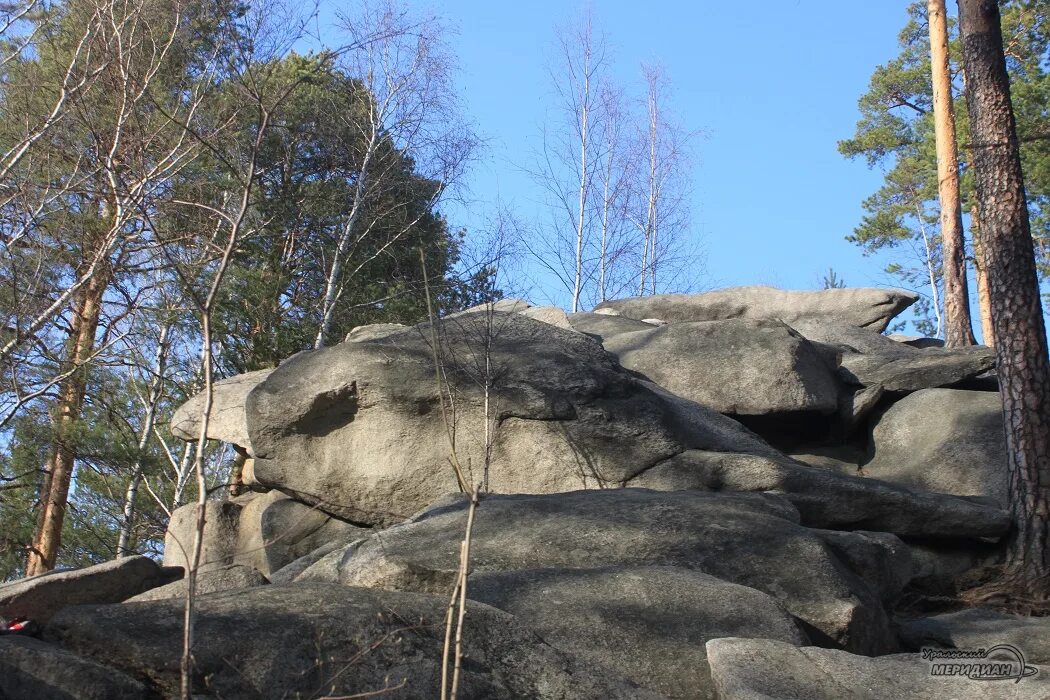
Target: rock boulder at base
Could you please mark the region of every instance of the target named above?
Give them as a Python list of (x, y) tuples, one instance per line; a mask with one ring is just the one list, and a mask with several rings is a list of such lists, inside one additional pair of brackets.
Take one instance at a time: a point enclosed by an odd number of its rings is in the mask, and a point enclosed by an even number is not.
[[(346, 587), (333, 584), (296, 583), (206, 595), (198, 598), (195, 628), (193, 692), (200, 697), (252, 700), (259, 698), (377, 697), (403, 699), (439, 697), (447, 592), (437, 596)], [(603, 699), (659, 697), (632, 685), (607, 669), (597, 670), (548, 645), (508, 614), (479, 603), (468, 603), (459, 698)], [(65, 610), (45, 629), (45, 636), (86, 657), (98, 659), (154, 686), (157, 696), (178, 697), (183, 607), (180, 601), (154, 601), (111, 606), (78, 607)]]
[(883, 331), (891, 320), (918, 299), (918, 295), (904, 290), (867, 288), (831, 289), (816, 291), (788, 291), (766, 286), (744, 286), (697, 294), (670, 294), (645, 296), (602, 302), (596, 309), (612, 308), (629, 318), (640, 319), (656, 317), (671, 323), (685, 321), (709, 321), (735, 318), (778, 319), (791, 326), (795, 321), (811, 320), (831, 322)]
[[(250, 456), (254, 454), (245, 422), (245, 400), (251, 390), (267, 378), (273, 370), (266, 369), (242, 374), (216, 382), (213, 386), (213, 398), (206, 437), (242, 447)], [(192, 398), (177, 409), (171, 419), (170, 428), (172, 434), (184, 440), (191, 441), (198, 439), (205, 402), (204, 394), (200, 393)]]
[(834, 369), (808, 341), (783, 323), (773, 320), (756, 320), (744, 318), (704, 322), (684, 322), (612, 336), (604, 341), (604, 348), (615, 355), (623, 367), (640, 373), (669, 391), (725, 414), (748, 416), (807, 413), (830, 415), (837, 410), (839, 400), (838, 381)]
[(47, 573), (6, 583), (0, 585), (0, 618), (28, 617), (40, 622), (44, 622), (65, 606), (98, 603), (117, 603), (143, 592), (181, 578), (183, 569), (162, 567), (146, 556), (131, 556), (80, 569)]
[(1025, 678), (1016, 683), (1009, 681), (975, 681), (963, 676), (932, 676), (930, 662), (923, 660), (919, 654), (900, 654), (871, 658), (837, 650), (795, 646), (779, 641), (756, 639), (727, 638), (708, 641), (707, 648), (712, 677), (722, 700), (903, 700), (1037, 700), (1050, 696), (1050, 676), (1045, 668), (1037, 677)]
[(148, 697), (146, 687), (127, 675), (100, 663), (79, 657), (57, 646), (27, 637), (0, 637), (0, 698), (7, 700), (144, 700)]
[(973, 495), (990, 497), (1005, 507), (1007, 499), (1006, 451), (1001, 399), (998, 393), (947, 389), (926, 389), (911, 394), (894, 403), (878, 419), (870, 433), (875, 455), (863, 466), (867, 475), (915, 489), (968, 496)]
[(730, 583), (697, 571), (673, 567), (622, 566), (593, 569), (540, 569), (471, 575), (467, 589), (471, 598), (512, 613), (551, 644), (671, 698), (715, 698), (706, 662), (705, 644), (709, 639), (733, 635), (774, 639), (798, 645), (809, 643), (794, 620), (774, 598), (754, 589)]
[(905, 648), (913, 650), (929, 647), (964, 649), (987, 647), (994, 644), (1010, 644), (1021, 650), (1028, 662), (1035, 664), (1050, 664), (1050, 617), (1028, 617), (1000, 612), (985, 608), (971, 608), (961, 611), (917, 619), (900, 621), (899, 636)]
[[(580, 491), (547, 495), (485, 496), (476, 512), (471, 545), (471, 568), (477, 574), (544, 568), (586, 569), (613, 566), (676, 566), (699, 571), (723, 580), (762, 591), (778, 599), (790, 613), (806, 623), (807, 632), (831, 643), (866, 653), (883, 653), (895, 647), (878, 593), (849, 571), (819, 536), (797, 523), (797, 511), (782, 497), (764, 494), (661, 492), (638, 489)], [(467, 512), (466, 504), (461, 499), (456, 506), (445, 504), (407, 524), (391, 528), (327, 556), (301, 574), (299, 580), (338, 578), (342, 583), (438, 593), (452, 589)]]

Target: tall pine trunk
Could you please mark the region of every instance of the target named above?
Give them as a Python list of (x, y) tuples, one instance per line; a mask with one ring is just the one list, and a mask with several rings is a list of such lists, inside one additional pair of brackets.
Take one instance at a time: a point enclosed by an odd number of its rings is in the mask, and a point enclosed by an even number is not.
[(945, 345), (949, 347), (975, 345), (970, 314), (965, 252), (960, 199), (958, 158), (948, 48), (948, 33), (945, 0), (928, 0), (928, 20), (930, 37), (936, 150), (938, 175), (938, 189), (941, 209), (940, 218), (943, 253), (943, 273), (945, 321), (944, 329)]
[(1050, 366), (1015, 124), (1004, 57), (998, 3), (993, 0), (958, 0), (966, 75), (966, 93), (971, 125), (982, 252), (988, 278), (998, 369), (1006, 430), (1010, 509), (1014, 522), (1005, 562), (1005, 570), (1012, 592), (1033, 600), (1050, 600)]
[(971, 207), (971, 234), (973, 242), (975, 275), (978, 289), (978, 304), (980, 312), (981, 327), (983, 344), (989, 347), (995, 347), (994, 330), (992, 322), (990, 294), (979, 227), (977, 223), (979, 214), (979, 208), (975, 201)]
[(27, 564), (26, 575), (33, 575), (54, 569), (61, 542), (61, 537), (69, 490), (75, 465), (75, 429), (83, 408), (87, 384), (87, 365), (94, 351), (95, 337), (101, 314), (103, 297), (111, 276), (107, 268), (98, 270), (74, 297), (73, 314), (66, 358), (62, 370), (70, 374), (59, 384), (58, 397), (52, 410), (53, 436), (54, 443), (45, 470), (45, 479), (41, 494), (37, 527)]

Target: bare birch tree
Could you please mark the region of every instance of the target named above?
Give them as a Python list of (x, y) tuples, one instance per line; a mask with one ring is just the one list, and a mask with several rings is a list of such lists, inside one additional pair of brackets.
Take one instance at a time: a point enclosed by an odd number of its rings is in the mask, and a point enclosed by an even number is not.
[(551, 79), (555, 89), (557, 121), (544, 127), (542, 152), (531, 175), (544, 190), (551, 217), (547, 231), (539, 240), (529, 243), (530, 254), (558, 280), (569, 294), (571, 312), (579, 312), (584, 291), (595, 275), (595, 218), (593, 208), (594, 192), (600, 166), (594, 161), (601, 144), (596, 134), (601, 132), (604, 120), (602, 96), (608, 79), (609, 59), (605, 38), (595, 27), (589, 11), (576, 23), (559, 35), (557, 45), (557, 63), (551, 68)]
[(647, 64), (641, 67), (645, 86), (644, 121), (638, 132), (636, 149), (637, 179), (634, 188), (633, 204), (629, 216), (637, 232), (640, 247), (637, 271), (637, 291), (638, 295), (655, 294), (682, 282), (681, 274), (695, 262), (695, 255), (691, 252), (692, 242), (689, 238), (689, 210), (688, 149), (692, 135), (681, 128), (670, 113), (666, 104), (669, 85), (662, 67)]

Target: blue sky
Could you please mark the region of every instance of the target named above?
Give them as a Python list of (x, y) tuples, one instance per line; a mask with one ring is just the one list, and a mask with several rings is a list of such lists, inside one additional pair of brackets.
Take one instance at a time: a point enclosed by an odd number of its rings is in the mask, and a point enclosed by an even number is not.
[[(858, 247), (843, 240), (861, 219), (861, 201), (879, 186), (881, 174), (837, 154), (836, 141), (852, 135), (858, 115), (856, 105), (875, 66), (897, 55), (896, 36), (906, 19), (907, 0), (782, 0), (743, 4), (702, 0), (649, 3), (591, 0), (592, 15), (604, 31), (614, 56), (614, 79), (628, 88), (641, 89), (640, 62), (662, 63), (673, 89), (672, 104), (685, 128), (703, 133), (696, 143), (692, 201), (693, 232), (704, 254), (703, 288), (748, 284), (770, 284), (787, 288), (816, 288), (830, 266), (851, 286), (883, 286), (894, 283), (883, 271), (887, 259), (864, 257)], [(547, 111), (554, 105), (548, 70), (554, 51), (555, 30), (581, 14), (582, 3), (553, 1), (449, 0), (439, 3), (409, 0), (412, 7), (442, 15), (457, 32), (451, 42), (460, 62), (459, 85), (466, 110), (489, 145), (469, 180), (470, 205), (447, 208), (451, 222), (473, 228), (498, 198), (510, 203), (525, 221), (542, 218), (535, 186), (521, 169), (536, 152)]]

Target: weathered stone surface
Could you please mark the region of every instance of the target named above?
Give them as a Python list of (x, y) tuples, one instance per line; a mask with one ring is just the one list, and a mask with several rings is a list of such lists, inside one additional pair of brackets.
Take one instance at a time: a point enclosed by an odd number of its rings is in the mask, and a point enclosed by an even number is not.
[(0, 618), (27, 617), (43, 623), (64, 606), (95, 603), (116, 603), (142, 592), (168, 583), (182, 576), (182, 570), (164, 568), (146, 556), (131, 556), (76, 570), (53, 572), (0, 584)]
[(937, 348), (943, 348), (945, 344), (943, 339), (920, 336), (911, 336), (900, 334), (890, 334), (886, 336), (895, 341), (911, 347), (920, 349)]
[(857, 430), (877, 406), (885, 393), (883, 385), (876, 385), (860, 388), (850, 394), (845, 395), (840, 404), (840, 415), (845, 434), (848, 435)]
[[(199, 571), (221, 568), (234, 563), (257, 569), (265, 577), (330, 541), (347, 543), (369, 531), (343, 522), (316, 508), (295, 501), (279, 491), (243, 495), (229, 501), (209, 501), (206, 507), (206, 522)], [(165, 564), (188, 567), (196, 524), (196, 504), (189, 504), (173, 512), (165, 538)]]
[(1001, 549), (995, 543), (934, 541), (936, 542), (909, 542), (913, 571), (911, 586), (927, 593), (943, 595), (955, 595), (960, 589), (973, 586), (972, 579), (967, 586), (967, 577), (997, 562), (1001, 554)]
[(927, 389), (910, 394), (895, 403), (879, 417), (872, 430), (871, 438), (875, 455), (863, 466), (868, 475), (916, 489), (963, 495), (989, 496), (1005, 507), (1007, 499), (1006, 451), (1001, 399), (998, 393), (944, 389)]
[(879, 479), (852, 476), (836, 471), (809, 466), (781, 457), (747, 454), (729, 454), (713, 451), (689, 450), (664, 461), (629, 481), (627, 485), (664, 490), (744, 491), (780, 493), (798, 508), (804, 524), (812, 526), (872, 530), (910, 536), (956, 538), (1001, 537), (1011, 525), (1008, 515), (998, 508), (955, 496), (911, 490)]
[(786, 453), (790, 458), (811, 466), (836, 471), (853, 476), (857, 476), (860, 469), (860, 465), (868, 459), (866, 452), (858, 447), (851, 445), (813, 445), (809, 446), (801, 446), (794, 450), (790, 450)]
[(338, 520), (324, 512), (290, 499), (287, 495), (275, 490), (262, 495), (243, 506), (238, 519), (237, 537), (233, 561), (256, 569), (266, 576), (331, 541), (347, 542), (369, 533), (369, 531)]
[[(488, 474), (489, 487), (498, 493), (547, 492), (618, 485), (656, 463), (689, 447), (720, 446), (728, 451), (756, 449), (776, 452), (731, 420), (710, 412), (698, 417), (682, 417), (676, 403), (627, 373), (594, 339), (516, 314), (498, 314), (494, 320), (487, 314), (469, 314), (443, 324), (445, 375), (456, 393), (457, 451), (461, 464), (484, 465), (485, 420), (480, 341), (490, 327), (498, 327), (488, 359), (495, 385), (490, 398), (498, 417)], [(458, 487), (448, 462), (449, 444), (435, 383), (426, 327), (372, 341), (344, 344), (298, 356), (281, 366), (248, 397), (249, 427), (257, 451), (254, 472), (258, 481), (353, 523), (386, 525), (397, 522)]]
[(918, 650), (924, 647), (931, 647), (967, 649), (986, 648), (996, 644), (1009, 644), (1019, 649), (1030, 664), (1050, 664), (1050, 618), (1014, 615), (983, 608), (972, 608), (961, 611), (924, 618), (900, 621), (899, 635), (903, 645), (910, 650)]
[[(896, 536), (885, 532), (822, 530), (813, 530), (849, 568), (877, 591), (884, 602), (892, 603), (914, 576), (914, 567), (909, 546)], [(754, 638), (759, 635), (746, 635)]]
[[(266, 586), (203, 596), (196, 603), (194, 693), (230, 699), (337, 696), (383, 692), (383, 698), (431, 698), (439, 695), (447, 593), (437, 596), (354, 588), (316, 583)], [(599, 671), (547, 645), (508, 614), (479, 603), (469, 603), (460, 698), (644, 698), (659, 697), (631, 685), (606, 669)], [(82, 655), (100, 660), (153, 684), (166, 697), (178, 696), (183, 609), (180, 601), (155, 601), (120, 605), (70, 608), (50, 622), (45, 635)]]
[(468, 590), (470, 597), (511, 613), (553, 645), (671, 698), (714, 698), (704, 646), (709, 639), (727, 636), (742, 636), (775, 639), (798, 645), (809, 643), (794, 620), (774, 598), (755, 589), (733, 584), (697, 571), (675, 567), (625, 566), (594, 569), (537, 569), (499, 573), (481, 573), (470, 576)]
[(545, 306), (541, 307), (531, 307), (519, 312), (524, 316), (568, 330), (575, 330), (571, 324), (565, 311), (559, 307), (551, 306)]
[[(767, 593), (778, 599), (794, 615), (807, 623), (808, 631), (839, 645), (867, 653), (886, 652), (894, 645), (877, 592), (848, 571), (819, 537), (798, 524), (795, 509), (781, 497), (762, 494), (659, 492), (637, 489), (617, 489), (530, 496), (486, 496), (476, 513), (471, 546), (471, 566), (476, 574), (540, 568), (594, 568), (619, 565), (682, 566)], [(457, 568), (467, 509), (461, 500), (457, 508), (447, 504), (413, 522), (385, 530), (344, 550), (328, 555), (302, 574), (299, 579), (331, 578), (334, 570), (343, 584), (438, 592), (449, 590)]]
[[(243, 507), (241, 502), (229, 501), (207, 501), (205, 508), (205, 525), (197, 571), (203, 571), (232, 564), (236, 555), (240, 515)], [(196, 530), (197, 505), (192, 502), (173, 511), (165, 534), (163, 562), (165, 566), (178, 566), (188, 571), (192, 555)], [(240, 501), (250, 502), (255, 493), (246, 498), (241, 496)]]
[[(245, 399), (255, 387), (266, 379), (273, 370), (266, 369), (239, 375), (214, 383), (213, 388), (213, 397), (207, 432), (207, 438), (230, 443), (245, 449), (249, 455), (254, 455), (245, 420)], [(184, 440), (198, 440), (201, 422), (206, 397), (202, 392), (183, 404), (173, 415), (170, 424), (171, 433)]]
[[(199, 572), (197, 576), (196, 591), (198, 595), (265, 585), (269, 583), (266, 577), (254, 568), (238, 564), (232, 564), (217, 568), (212, 568)], [(124, 602), (137, 602), (177, 598), (184, 599), (186, 595), (187, 581), (185, 578), (150, 590), (129, 599)]]
[(1037, 677), (1024, 679), (1017, 683), (1006, 681), (974, 681), (964, 677), (932, 677), (930, 664), (917, 654), (901, 654), (871, 658), (837, 650), (795, 646), (779, 641), (755, 639), (726, 638), (708, 641), (707, 650), (712, 676), (720, 697), (725, 700), (765, 700), (795, 698), (810, 700), (943, 700), (1034, 700), (1050, 695), (1050, 678), (1045, 669)]
[(578, 331), (593, 336), (601, 341), (619, 334), (643, 330), (651, 330), (653, 326), (640, 320), (631, 319), (612, 313), (606, 313), (613, 310), (606, 309), (601, 312), (586, 313), (584, 312), (568, 314), (567, 318), (571, 326)]
[(834, 369), (807, 340), (779, 321), (743, 318), (704, 322), (681, 322), (631, 333), (618, 334), (604, 340), (604, 348), (613, 353), (625, 368), (638, 372), (672, 392), (725, 414), (758, 415), (804, 413), (831, 414), (838, 408), (838, 383)]
[(488, 314), (496, 312), (511, 313), (522, 312), (533, 306), (525, 300), (514, 298), (504, 298), (491, 302), (487, 302), (447, 315), (445, 319), (452, 319), (479, 312)]
[(845, 353), (842, 357), (839, 373), (846, 380), (866, 387), (881, 386), (888, 392), (907, 393), (929, 388), (944, 387), (975, 379), (995, 367), (994, 350), (981, 346), (967, 348), (914, 350), (906, 354), (867, 354)]
[[(352, 543), (348, 541), (331, 541), (279, 569), (269, 576), (271, 583), (278, 584), (291, 583), (302, 573), (321, 559), (335, 551), (342, 549)], [(337, 580), (337, 575), (333, 574), (328, 580)], [(326, 580), (323, 576), (315, 580)]]
[(26, 637), (0, 637), (0, 698), (8, 700), (143, 700), (148, 697), (146, 688), (136, 680), (112, 668), (77, 656), (57, 646)]
[(919, 295), (903, 290), (862, 288), (813, 291), (787, 291), (765, 286), (744, 286), (697, 294), (672, 294), (645, 296), (602, 302), (597, 309), (614, 308), (626, 317), (640, 319), (654, 317), (670, 322), (719, 320), (733, 318), (778, 319), (790, 325), (802, 320), (817, 320), (873, 329), (881, 332), (894, 317), (917, 300)]
[(407, 327), (403, 324), (397, 323), (378, 323), (354, 327), (345, 337), (344, 342), (359, 342), (381, 338), (404, 331)]
[(917, 352), (915, 348), (905, 346), (874, 330), (825, 320), (803, 319), (790, 324), (797, 332), (812, 342), (835, 349), (840, 352), (892, 355), (909, 355)]

